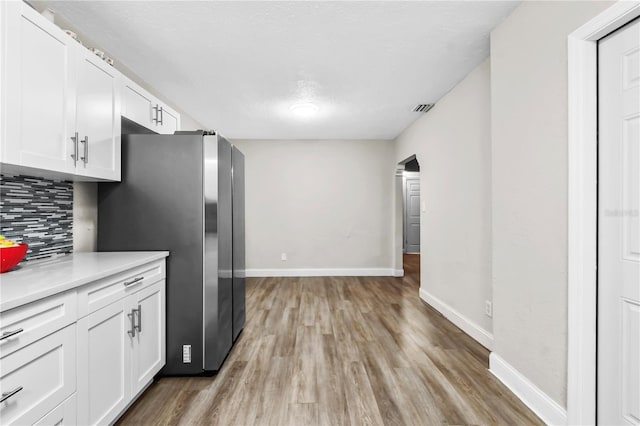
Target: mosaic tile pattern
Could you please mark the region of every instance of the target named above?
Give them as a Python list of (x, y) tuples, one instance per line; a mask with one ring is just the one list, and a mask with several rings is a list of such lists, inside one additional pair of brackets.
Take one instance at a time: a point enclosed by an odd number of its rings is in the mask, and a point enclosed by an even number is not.
[(54, 255), (72, 252), (73, 246), (73, 235), (72, 231), (73, 211), (73, 182), (54, 180), (18, 175), (0, 174), (0, 233), (9, 239), (28, 244), (28, 251), (25, 257), (25, 261), (45, 258)]

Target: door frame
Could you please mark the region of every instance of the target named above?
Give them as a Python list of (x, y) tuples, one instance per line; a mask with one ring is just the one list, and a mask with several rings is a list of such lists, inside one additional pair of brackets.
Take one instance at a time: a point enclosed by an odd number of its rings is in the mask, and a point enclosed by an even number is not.
[(597, 141), (597, 41), (640, 15), (640, 3), (620, 0), (576, 30), (568, 36), (568, 301), (567, 424), (596, 424), (596, 410), (597, 298), (597, 160), (598, 156)]
[[(394, 203), (392, 225), (393, 223), (393, 242), (394, 276), (399, 277), (404, 276), (403, 253), (404, 255), (404, 196), (403, 177), (405, 164), (415, 159), (420, 163), (415, 153), (402, 160), (397, 162), (394, 178)], [(422, 187), (421, 189), (421, 201), (422, 199)]]

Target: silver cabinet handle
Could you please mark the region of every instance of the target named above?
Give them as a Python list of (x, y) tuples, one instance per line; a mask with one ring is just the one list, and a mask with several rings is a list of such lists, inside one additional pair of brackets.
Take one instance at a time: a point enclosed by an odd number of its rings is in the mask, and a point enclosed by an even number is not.
[(75, 132), (75, 135), (70, 138), (73, 142), (74, 146), (73, 150), (73, 154), (71, 154), (71, 158), (73, 158), (74, 162), (74, 167), (75, 167), (78, 160), (78, 132)]
[(164, 113), (163, 115), (164, 110), (163, 112), (163, 107), (161, 107), (159, 108), (160, 118), (160, 123), (158, 124), (163, 125), (163, 121)]
[(20, 386), (15, 389), (11, 391), (4, 393), (1, 394), (0, 403), (4, 402), (5, 401), (22, 390), (24, 389), (22, 388), (24, 387)]
[(155, 115), (153, 119), (151, 120), (153, 121), (157, 124), (159, 124), (159, 107), (157, 103), (154, 107), (153, 105), (153, 110), (155, 111)]
[(84, 136), (86, 137), (84, 139), (80, 141), (84, 146), (83, 152), (84, 150), (83, 156), (79, 158), (84, 161), (85, 167), (88, 162), (88, 145), (89, 143), (88, 136)]
[(13, 331), (9, 331), (3, 332), (1, 336), (0, 335), (0, 340), (3, 340), (10, 337), (18, 334), (24, 331), (22, 328), (20, 328), (18, 329)]
[(137, 330), (139, 334), (142, 330), (141, 328), (142, 320), (142, 311), (141, 306), (142, 305), (138, 304), (138, 309), (133, 311), (137, 311), (138, 321)]
[(135, 337), (136, 331), (135, 321), (134, 314), (135, 310), (133, 308), (131, 312), (132, 313), (130, 313), (126, 315), (130, 318), (131, 324), (131, 329), (126, 332), (132, 337)]
[(143, 280), (144, 279), (143, 275), (142, 277), (138, 277), (132, 280), (124, 282), (124, 286), (127, 287), (134, 284), (139, 282)]

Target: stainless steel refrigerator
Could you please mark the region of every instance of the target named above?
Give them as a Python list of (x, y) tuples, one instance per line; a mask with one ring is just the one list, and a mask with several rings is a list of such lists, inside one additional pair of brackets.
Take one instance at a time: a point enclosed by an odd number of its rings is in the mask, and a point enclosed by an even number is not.
[(198, 132), (178, 132), (174, 135), (130, 134), (122, 136), (122, 183), (100, 183), (98, 190), (98, 251), (168, 250), (167, 270), (167, 363), (161, 375), (190, 375), (218, 371), (243, 327), (245, 319), (245, 239), (244, 216), (244, 156), (221, 135)]

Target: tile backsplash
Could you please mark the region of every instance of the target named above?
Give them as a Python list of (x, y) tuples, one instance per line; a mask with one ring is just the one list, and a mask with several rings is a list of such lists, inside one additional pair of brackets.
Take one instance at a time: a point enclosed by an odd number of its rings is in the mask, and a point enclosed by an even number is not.
[(18, 175), (0, 174), (0, 231), (6, 238), (25, 243), (29, 246), (25, 260), (31, 260), (44, 258), (58, 254), (70, 253), (73, 249), (73, 182)]

